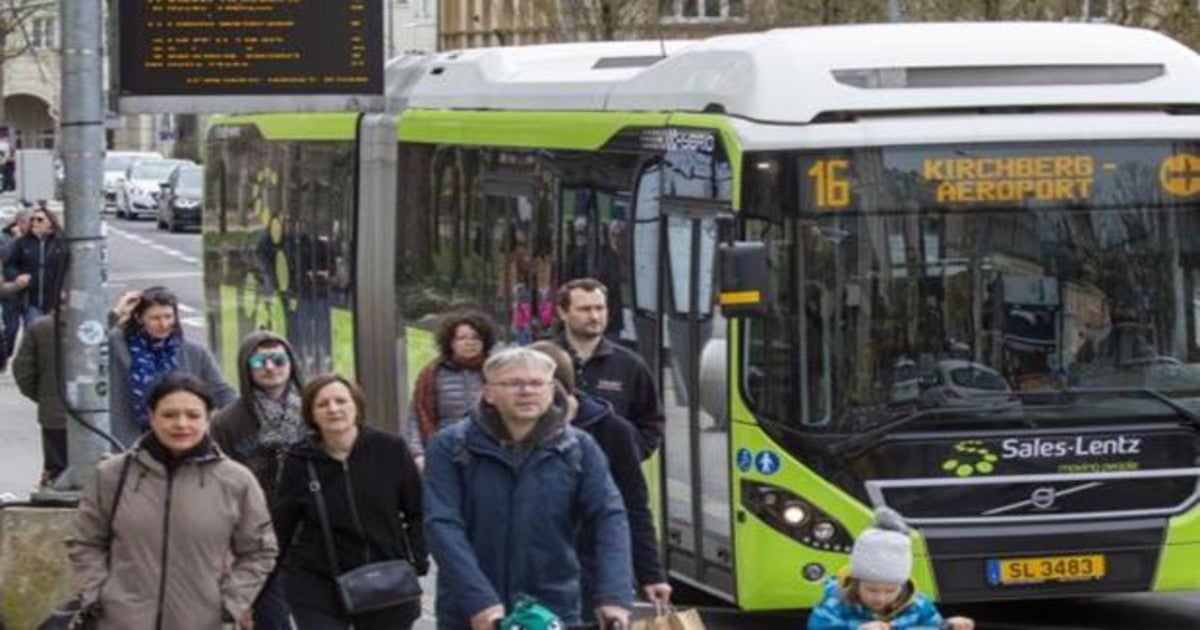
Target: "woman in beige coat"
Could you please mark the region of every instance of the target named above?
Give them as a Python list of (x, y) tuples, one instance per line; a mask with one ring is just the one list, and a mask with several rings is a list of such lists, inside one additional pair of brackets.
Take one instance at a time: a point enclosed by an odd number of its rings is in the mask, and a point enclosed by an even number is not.
[(251, 628), (251, 605), (273, 567), (277, 546), (263, 494), (251, 471), (222, 454), (208, 435), (212, 399), (202, 381), (179, 372), (166, 375), (148, 395), (151, 429), (125, 454), (101, 462), (82, 496), (68, 543), (69, 555), (80, 587), (85, 609), (97, 615), (99, 628), (140, 630), (219, 629), (223, 620), (236, 620), (239, 628)]

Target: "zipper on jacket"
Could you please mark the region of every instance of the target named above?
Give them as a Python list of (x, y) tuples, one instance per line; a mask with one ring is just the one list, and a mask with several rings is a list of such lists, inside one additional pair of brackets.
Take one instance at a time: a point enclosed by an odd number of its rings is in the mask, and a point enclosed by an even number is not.
[(37, 308), (42, 310), (45, 304), (44, 300), (46, 255), (46, 241), (39, 238), (38, 280), (39, 284)]
[(160, 559), (161, 566), (157, 613), (155, 626), (156, 630), (162, 630), (165, 598), (168, 555), (169, 527), (174, 471), (167, 468), (167, 484), (163, 522), (163, 538)]
[(342, 468), (344, 485), (348, 504), (355, 527), (362, 539), (365, 555), (364, 564), (371, 563), (370, 541), (360, 516), (356, 507), (357, 503), (354, 497), (354, 492), (350, 477), (350, 471), (347, 456), (347, 460), (338, 460)]

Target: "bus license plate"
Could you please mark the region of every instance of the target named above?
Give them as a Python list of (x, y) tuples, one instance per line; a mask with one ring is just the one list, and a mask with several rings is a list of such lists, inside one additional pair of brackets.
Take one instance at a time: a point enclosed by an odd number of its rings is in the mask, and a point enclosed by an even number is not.
[(1100, 554), (1088, 555), (1034, 557), (988, 561), (988, 581), (994, 585), (1032, 584), (1050, 581), (1077, 581), (1103, 578), (1106, 573), (1105, 555)]

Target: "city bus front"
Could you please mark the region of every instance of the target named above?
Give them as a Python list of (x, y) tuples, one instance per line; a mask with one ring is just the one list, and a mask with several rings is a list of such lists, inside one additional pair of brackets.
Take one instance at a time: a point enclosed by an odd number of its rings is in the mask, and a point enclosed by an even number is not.
[[(740, 403), (764, 436), (768, 447), (733, 448), (740, 477), (740, 506), (771, 532), (807, 549), (806, 561), (792, 570), (814, 586), (837, 569), (869, 508), (887, 504), (917, 528), (918, 583), (947, 602), (1200, 588), (1200, 512), (1197, 508), (1200, 397), (1200, 144), (1194, 140), (1073, 140), (1069, 141), (918, 144), (826, 150), (748, 152), (740, 238), (763, 246), (767, 274), (760, 314), (742, 319), (737, 329), (736, 417)], [(809, 476), (788, 481), (762, 473), (753, 455), (778, 447)]]

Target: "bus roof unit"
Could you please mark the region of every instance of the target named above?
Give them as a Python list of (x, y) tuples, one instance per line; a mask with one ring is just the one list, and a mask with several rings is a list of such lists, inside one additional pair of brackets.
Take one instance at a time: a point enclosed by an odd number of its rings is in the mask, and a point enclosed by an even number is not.
[(409, 107), (441, 109), (516, 110), (715, 111), (766, 123), (810, 123), (823, 114), (860, 114), (988, 108), (1163, 107), (1200, 105), (1200, 56), (1178, 42), (1153, 31), (1102, 24), (1052, 23), (948, 23), (940, 24), (884, 24), (797, 28), (717, 37), (693, 42), (631, 41), (481, 49), (444, 53), (428, 58), (421, 80), (407, 83), (404, 96)]

